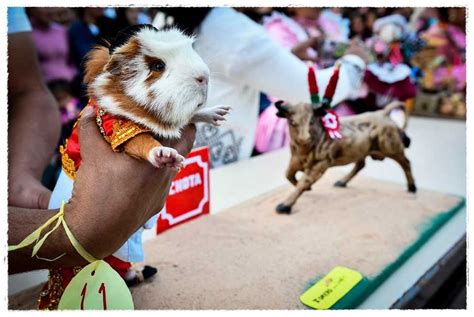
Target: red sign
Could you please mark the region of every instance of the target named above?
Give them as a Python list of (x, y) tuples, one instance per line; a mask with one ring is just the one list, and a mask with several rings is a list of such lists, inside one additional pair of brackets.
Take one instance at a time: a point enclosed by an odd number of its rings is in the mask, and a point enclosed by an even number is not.
[(157, 222), (157, 234), (161, 233), (166, 230), (176, 225), (195, 218), (203, 214), (209, 213), (210, 190), (209, 189), (209, 170), (210, 168), (208, 147), (200, 147), (202, 148), (193, 149), (187, 157), (183, 168), (176, 176), (171, 185), (170, 192), (164, 208), (160, 213)]

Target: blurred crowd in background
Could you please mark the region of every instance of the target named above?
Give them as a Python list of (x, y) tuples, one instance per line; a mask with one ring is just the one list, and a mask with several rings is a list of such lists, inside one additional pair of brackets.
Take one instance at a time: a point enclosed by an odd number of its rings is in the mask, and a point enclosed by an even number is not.
[[(358, 93), (358, 98), (347, 100), (337, 105), (336, 110), (342, 116), (376, 110), (394, 99), (403, 100), (414, 113), (465, 118), (466, 62), (466, 46), (465, 29), (466, 13), (464, 8), (308, 8), (296, 7), (266, 8), (235, 8), (240, 12), (261, 25), (275, 41), (302, 60), (311, 61), (316, 68), (325, 68), (333, 65), (338, 58), (343, 56), (351, 41), (363, 42), (368, 53), (369, 59), (362, 87)], [(163, 8), (139, 8), (135, 7), (119, 8), (51, 8), (27, 8), (26, 11), (33, 28), (33, 37), (44, 79), (57, 100), (60, 107), (64, 138), (68, 136), (80, 110), (86, 105), (85, 90), (82, 84), (82, 63), (89, 50), (95, 45), (111, 39), (118, 30), (134, 24), (150, 23), (159, 28), (171, 24), (180, 11)], [(260, 99), (260, 115), (271, 103), (272, 98), (262, 93)], [(254, 153), (266, 151), (257, 148)]]

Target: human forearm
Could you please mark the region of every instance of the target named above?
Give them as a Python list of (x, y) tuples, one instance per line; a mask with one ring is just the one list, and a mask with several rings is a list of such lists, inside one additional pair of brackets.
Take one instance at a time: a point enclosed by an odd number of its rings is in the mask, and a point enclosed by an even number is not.
[[(290, 52), (276, 44), (264, 33), (254, 30), (254, 35), (246, 42), (237, 44), (237, 52), (229, 60), (228, 65), (224, 65), (227, 77), (237, 80), (241, 83), (270, 95), (293, 103), (304, 102), (309, 102), (310, 97), (307, 80), (307, 65)], [(363, 49), (354, 43), (348, 50), (349, 55), (344, 57), (341, 68), (339, 84), (333, 99), (333, 105), (352, 97), (354, 92), (358, 90), (365, 67), (365, 61), (363, 57)], [(316, 73), (320, 93), (323, 94), (334, 68), (318, 69)]]
[[(86, 262), (73, 248), (62, 227), (59, 227), (48, 237), (38, 253), (39, 257), (51, 259), (65, 253), (67, 254), (55, 261), (51, 262), (39, 259), (35, 257), (31, 257), (33, 246), (30, 246), (9, 252), (8, 258), (9, 274), (39, 269), (58, 267), (64, 267), (85, 264)], [(19, 243), (26, 237), (42, 225), (59, 210), (43, 210), (8, 207), (8, 223), (9, 227), (8, 242), (9, 245), (15, 245)], [(54, 226), (54, 224), (44, 230), (42, 236)]]
[(56, 102), (47, 89), (39, 89), (19, 94), (9, 96), (9, 104), (15, 104), (14, 108), (9, 109), (9, 122), (8, 133), (9, 153), (8, 151), (10, 173), (15, 174), (19, 172), (28, 174), (39, 180), (44, 170), (56, 148), (60, 133), (60, 120), (58, 107)]
[[(74, 183), (73, 193), (69, 203), (65, 204), (64, 215), (65, 221), (76, 239), (87, 252), (99, 260), (118, 250), (129, 237), (162, 209), (169, 191), (171, 182), (177, 173), (168, 168), (154, 168), (149, 162), (135, 159), (124, 153), (114, 153), (99, 131), (91, 108), (87, 106), (78, 124), (82, 163)], [(85, 260), (76, 252), (66, 235), (63, 228), (59, 227), (48, 238), (38, 254), (42, 258), (54, 258), (64, 253), (65, 255), (56, 261), (50, 262), (31, 257), (32, 247), (10, 251), (9, 256), (10, 273), (43, 268), (65, 267), (86, 264)], [(28, 209), (9, 207), (9, 245), (17, 244), (53, 216), (57, 210), (48, 210)], [(195, 137), (195, 127), (191, 125), (183, 129), (181, 140), (159, 140), (163, 145), (172, 147), (186, 157), (192, 147)], [(49, 230), (45, 228), (43, 235)]]
[(28, 208), (47, 208), (50, 192), (40, 182), (41, 175), (49, 160), (59, 139), (60, 125), (58, 105), (45, 85), (40, 73), (35, 49), (30, 32), (23, 32), (8, 36), (8, 48), (9, 52), (8, 65), (9, 76), (8, 81), (8, 112), (9, 116), (8, 135), (9, 149), (8, 153), (9, 169), (9, 178), (8, 199), (9, 205)]
[[(95, 203), (85, 204), (84, 200), (80, 198), (65, 205), (65, 222), (77, 241), (89, 254), (98, 259), (102, 259), (119, 249), (132, 234), (148, 220), (143, 212), (134, 216), (143, 216), (143, 219), (134, 219), (130, 222), (132, 214), (129, 210), (129, 216), (112, 216), (113, 212), (123, 210), (123, 204), (102, 200), (102, 203)], [(58, 226), (45, 241), (36, 256), (31, 256), (34, 244), (26, 247), (14, 250), (9, 252), (9, 274), (41, 269), (46, 269), (84, 265), (88, 263), (76, 250), (66, 234), (63, 226)], [(44, 210), (9, 207), (8, 214), (9, 231), (8, 240), (8, 245), (16, 245), (37, 229), (43, 225), (59, 211), (57, 210)], [(40, 237), (42, 237), (53, 228), (56, 221), (42, 231)], [(147, 214), (156, 213), (153, 202), (150, 202), (150, 209)], [(156, 198), (163, 201), (166, 195), (163, 190)], [(53, 259), (62, 256), (54, 261), (48, 261), (43, 259)], [(167, 177), (169, 183), (171, 178)]]
[[(93, 175), (81, 173), (82, 165), (75, 182), (73, 195), (65, 209), (69, 227), (79, 242), (89, 253), (98, 258), (103, 258), (118, 250), (133, 233), (143, 226), (148, 219), (160, 211), (168, 193), (170, 185), (175, 173), (164, 167), (157, 176), (154, 172), (154, 167), (147, 161), (136, 162), (144, 167), (151, 174), (155, 174), (156, 179), (146, 178), (140, 175), (133, 179), (132, 170), (126, 178), (120, 177), (120, 173), (111, 173), (106, 169)], [(145, 190), (154, 194), (143, 195)], [(128, 186), (136, 190), (124, 189)], [(87, 186), (93, 182), (94, 186)]]
[[(246, 68), (245, 72), (237, 73), (235, 76), (250, 86), (266, 93), (272, 96), (294, 103), (310, 101), (307, 79), (307, 67), (304, 62), (287, 52), (280, 49), (272, 54), (268, 53), (260, 62)], [(355, 55), (344, 56), (341, 69), (339, 82), (333, 100), (333, 106), (344, 100), (352, 97), (358, 89), (363, 76), (365, 65), (364, 61)], [(326, 87), (333, 72), (333, 67), (323, 69), (316, 70), (317, 81), (322, 96)]]
[(9, 146), (8, 157), (8, 170), (9, 174), (8, 181), (8, 201), (9, 205), (28, 208), (46, 208), (49, 200), (50, 192), (40, 182), (42, 174), (55, 150), (59, 139), (60, 127), (59, 112), (56, 104), (49, 92), (40, 90), (12, 96), (8, 99), (10, 104), (15, 104), (14, 108), (9, 108), (8, 142)]

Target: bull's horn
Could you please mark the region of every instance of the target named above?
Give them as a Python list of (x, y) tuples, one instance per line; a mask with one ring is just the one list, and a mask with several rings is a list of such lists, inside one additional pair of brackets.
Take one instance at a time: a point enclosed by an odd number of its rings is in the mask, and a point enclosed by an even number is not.
[(284, 105), (284, 101), (282, 100), (278, 100), (280, 101), (275, 102), (275, 105), (278, 110), (282, 111), (286, 111), (288, 110), (287, 106)]
[(286, 116), (288, 113), (288, 106), (286, 105), (284, 105), (284, 101), (282, 100), (278, 100), (280, 101), (275, 102), (275, 106), (278, 110), (277, 114), (275, 114), (279, 117), (286, 117)]

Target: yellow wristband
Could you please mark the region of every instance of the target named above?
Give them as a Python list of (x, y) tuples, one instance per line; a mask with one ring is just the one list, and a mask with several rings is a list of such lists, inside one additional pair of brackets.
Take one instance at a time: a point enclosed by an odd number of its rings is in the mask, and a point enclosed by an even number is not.
[[(52, 259), (43, 258), (38, 256), (37, 254), (39, 250), (42, 246), (49, 235), (53, 232), (62, 224), (67, 235), (71, 243), (78, 253), (85, 259), (89, 262), (93, 262), (97, 260), (81, 246), (72, 233), (66, 223), (64, 217), (64, 208), (65, 204), (63, 200), (61, 206), (60, 211), (48, 220), (48, 221), (33, 232), (17, 245), (13, 245), (8, 247), (8, 251), (11, 251), (23, 248), (32, 244), (35, 243), (32, 253), (32, 257), (36, 256), (36, 258), (47, 261), (53, 261), (57, 260), (66, 254), (66, 252)], [(43, 230), (53, 223), (55, 221), (57, 221), (54, 227), (49, 231), (40, 239), (41, 234)]]

